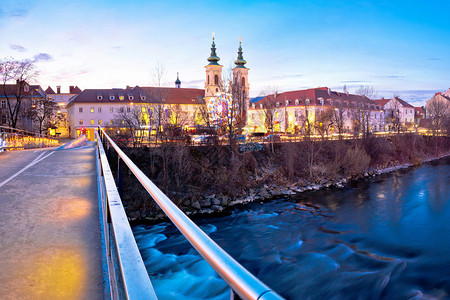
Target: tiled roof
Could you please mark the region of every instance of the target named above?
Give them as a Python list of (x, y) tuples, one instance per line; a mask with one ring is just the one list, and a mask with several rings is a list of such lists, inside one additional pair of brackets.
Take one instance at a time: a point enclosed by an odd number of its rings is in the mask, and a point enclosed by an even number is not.
[(204, 89), (181, 88), (155, 87), (142, 87), (142, 88), (148, 96), (151, 102), (158, 102), (162, 100), (164, 103), (171, 104), (202, 104), (205, 93)]
[(392, 99), (387, 99), (381, 98), (383, 99), (377, 99), (373, 100), (376, 104), (383, 107), (386, 103), (390, 101)]
[(56, 94), (53, 89), (49, 86), (48, 87), (45, 91), (46, 94)]
[(423, 117), (423, 109), (422, 111), (421, 107), (414, 107), (415, 115), (415, 116), (422, 117)]
[(204, 90), (200, 89), (170, 88), (141, 87), (137, 86), (133, 88), (128, 87), (125, 89), (118, 88), (110, 89), (86, 89), (70, 100), (68, 107), (75, 103), (153, 103), (157, 103), (161, 100), (167, 104), (198, 104), (203, 103)]
[(79, 86), (72, 87), (74, 86), (70, 86), (69, 89), (69, 93), (72, 94), (80, 94), (82, 92), (80, 88), (77, 87)]
[(395, 99), (403, 105), (401, 106), (413, 108), (413, 106), (408, 103), (400, 98), (398, 97), (396, 97), (391, 99), (387, 99), (381, 98), (383, 99), (372, 100), (374, 101), (380, 106), (384, 106), (391, 100)]
[[(269, 101), (272, 102), (279, 103), (279, 107), (292, 106), (301, 106), (305, 105), (305, 101), (309, 99), (309, 105), (313, 105), (317, 106), (321, 105), (325, 106), (334, 105), (339, 105), (351, 107), (360, 107), (363, 103), (366, 108), (378, 109), (373, 101), (364, 96), (357, 95), (332, 91), (326, 87), (322, 87), (318, 88), (308, 89), (302, 90), (290, 91), (279, 93), (269, 95), (258, 101), (264, 103)], [(253, 104), (257, 102), (249, 102)]]
[[(43, 91), (39, 85), (29, 85), (25, 83), (29, 88), (28, 92), (22, 91), (21, 95), (26, 97), (27, 96), (45, 96)], [(17, 92), (17, 84), (7, 84), (5, 85), (0, 85), (0, 97), (4, 97), (5, 92), (8, 96), (14, 96)]]

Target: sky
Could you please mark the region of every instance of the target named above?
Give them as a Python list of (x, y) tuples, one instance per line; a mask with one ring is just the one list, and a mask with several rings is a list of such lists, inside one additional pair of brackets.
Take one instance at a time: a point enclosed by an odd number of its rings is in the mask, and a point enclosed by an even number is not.
[(450, 1), (404, 1), (398, 0), (358, 1), (324, 0), (306, 1), (194, 1), (94, 0), (78, 1), (29, 0), (0, 0), (0, 58), (34, 59), (40, 74), (36, 82), (44, 88), (62, 85), (62, 92), (68, 92), (69, 85), (78, 85), (81, 89), (94, 88), (124, 88), (128, 86), (154, 86), (154, 68), (158, 65), (165, 69), (164, 85), (173, 87), (178, 72), (183, 87), (204, 88), (205, 70), (214, 31), (217, 52), (225, 74), (229, 71), (237, 55), (240, 37), (249, 72), (250, 96), (256, 96), (275, 91), (279, 92), (324, 86), (341, 92), (345, 84), (351, 93), (360, 85), (373, 87), (379, 97), (390, 98), (394, 93), (415, 106), (422, 105), (436, 93), (450, 88)]

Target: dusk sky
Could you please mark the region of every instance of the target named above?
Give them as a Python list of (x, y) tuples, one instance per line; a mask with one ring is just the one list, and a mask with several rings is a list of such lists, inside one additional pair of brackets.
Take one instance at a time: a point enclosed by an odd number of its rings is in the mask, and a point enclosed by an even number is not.
[(225, 1), (108, 1), (90, 0), (84, 1), (0, 0), (0, 58), (11, 57), (16, 59), (35, 58), (40, 72), (38, 83), (43, 87), (61, 85), (63, 92), (68, 92), (68, 85), (77, 85), (81, 88), (123, 88), (127, 85), (152, 86), (152, 68), (158, 63), (164, 66), (167, 72), (165, 85), (173, 86), (178, 71), (183, 87), (204, 88), (205, 68), (211, 45), (211, 33), (215, 32), (217, 53), (226, 73), (236, 58), (240, 35), (249, 73), (251, 96), (257, 96), (266, 91), (281, 91), (327, 86), (340, 92), (345, 84), (351, 93), (359, 85), (371, 85), (380, 96), (391, 97), (395, 93), (415, 106), (421, 105), (437, 92), (450, 89), (450, 1)]

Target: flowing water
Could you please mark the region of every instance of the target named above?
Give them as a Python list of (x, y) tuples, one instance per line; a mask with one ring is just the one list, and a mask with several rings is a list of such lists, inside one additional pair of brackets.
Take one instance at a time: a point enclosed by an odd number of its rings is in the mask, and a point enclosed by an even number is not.
[[(358, 181), (342, 189), (329, 189), (301, 194), (289, 199), (277, 199), (260, 204), (254, 203), (234, 208), (227, 216), (199, 218), (194, 220), (206, 233), (246, 268), (278, 293), (289, 299), (450, 299), (450, 159), (446, 158), (415, 168), (382, 175), (371, 179)], [(142, 255), (159, 299), (229, 299), (229, 288), (169, 222), (155, 225), (138, 225), (133, 228)]]

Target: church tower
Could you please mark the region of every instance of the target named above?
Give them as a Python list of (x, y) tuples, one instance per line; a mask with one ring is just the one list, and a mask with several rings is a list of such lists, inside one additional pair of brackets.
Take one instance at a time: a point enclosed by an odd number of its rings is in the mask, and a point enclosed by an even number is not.
[(213, 38), (210, 57), (208, 58), (209, 64), (205, 67), (206, 71), (205, 94), (205, 98), (208, 99), (212, 97), (217, 93), (222, 91), (223, 86), (222, 79), (222, 67), (224, 66), (218, 64), (219, 58), (216, 53), (216, 50), (214, 34), (213, 32)]
[(175, 82), (175, 87), (177, 88), (181, 88), (181, 80), (180, 82), (178, 71), (177, 74), (177, 78)]
[(243, 57), (243, 53), (241, 43), (242, 39), (240, 37), (239, 40), (238, 56), (235, 62), (236, 67), (233, 70), (233, 83), (234, 97), (238, 97), (237, 101), (244, 103), (244, 107), (240, 108), (242, 109), (243, 116), (247, 115), (249, 104), (249, 93), (250, 85), (248, 81), (248, 74), (249, 68), (245, 67), (246, 61)]

